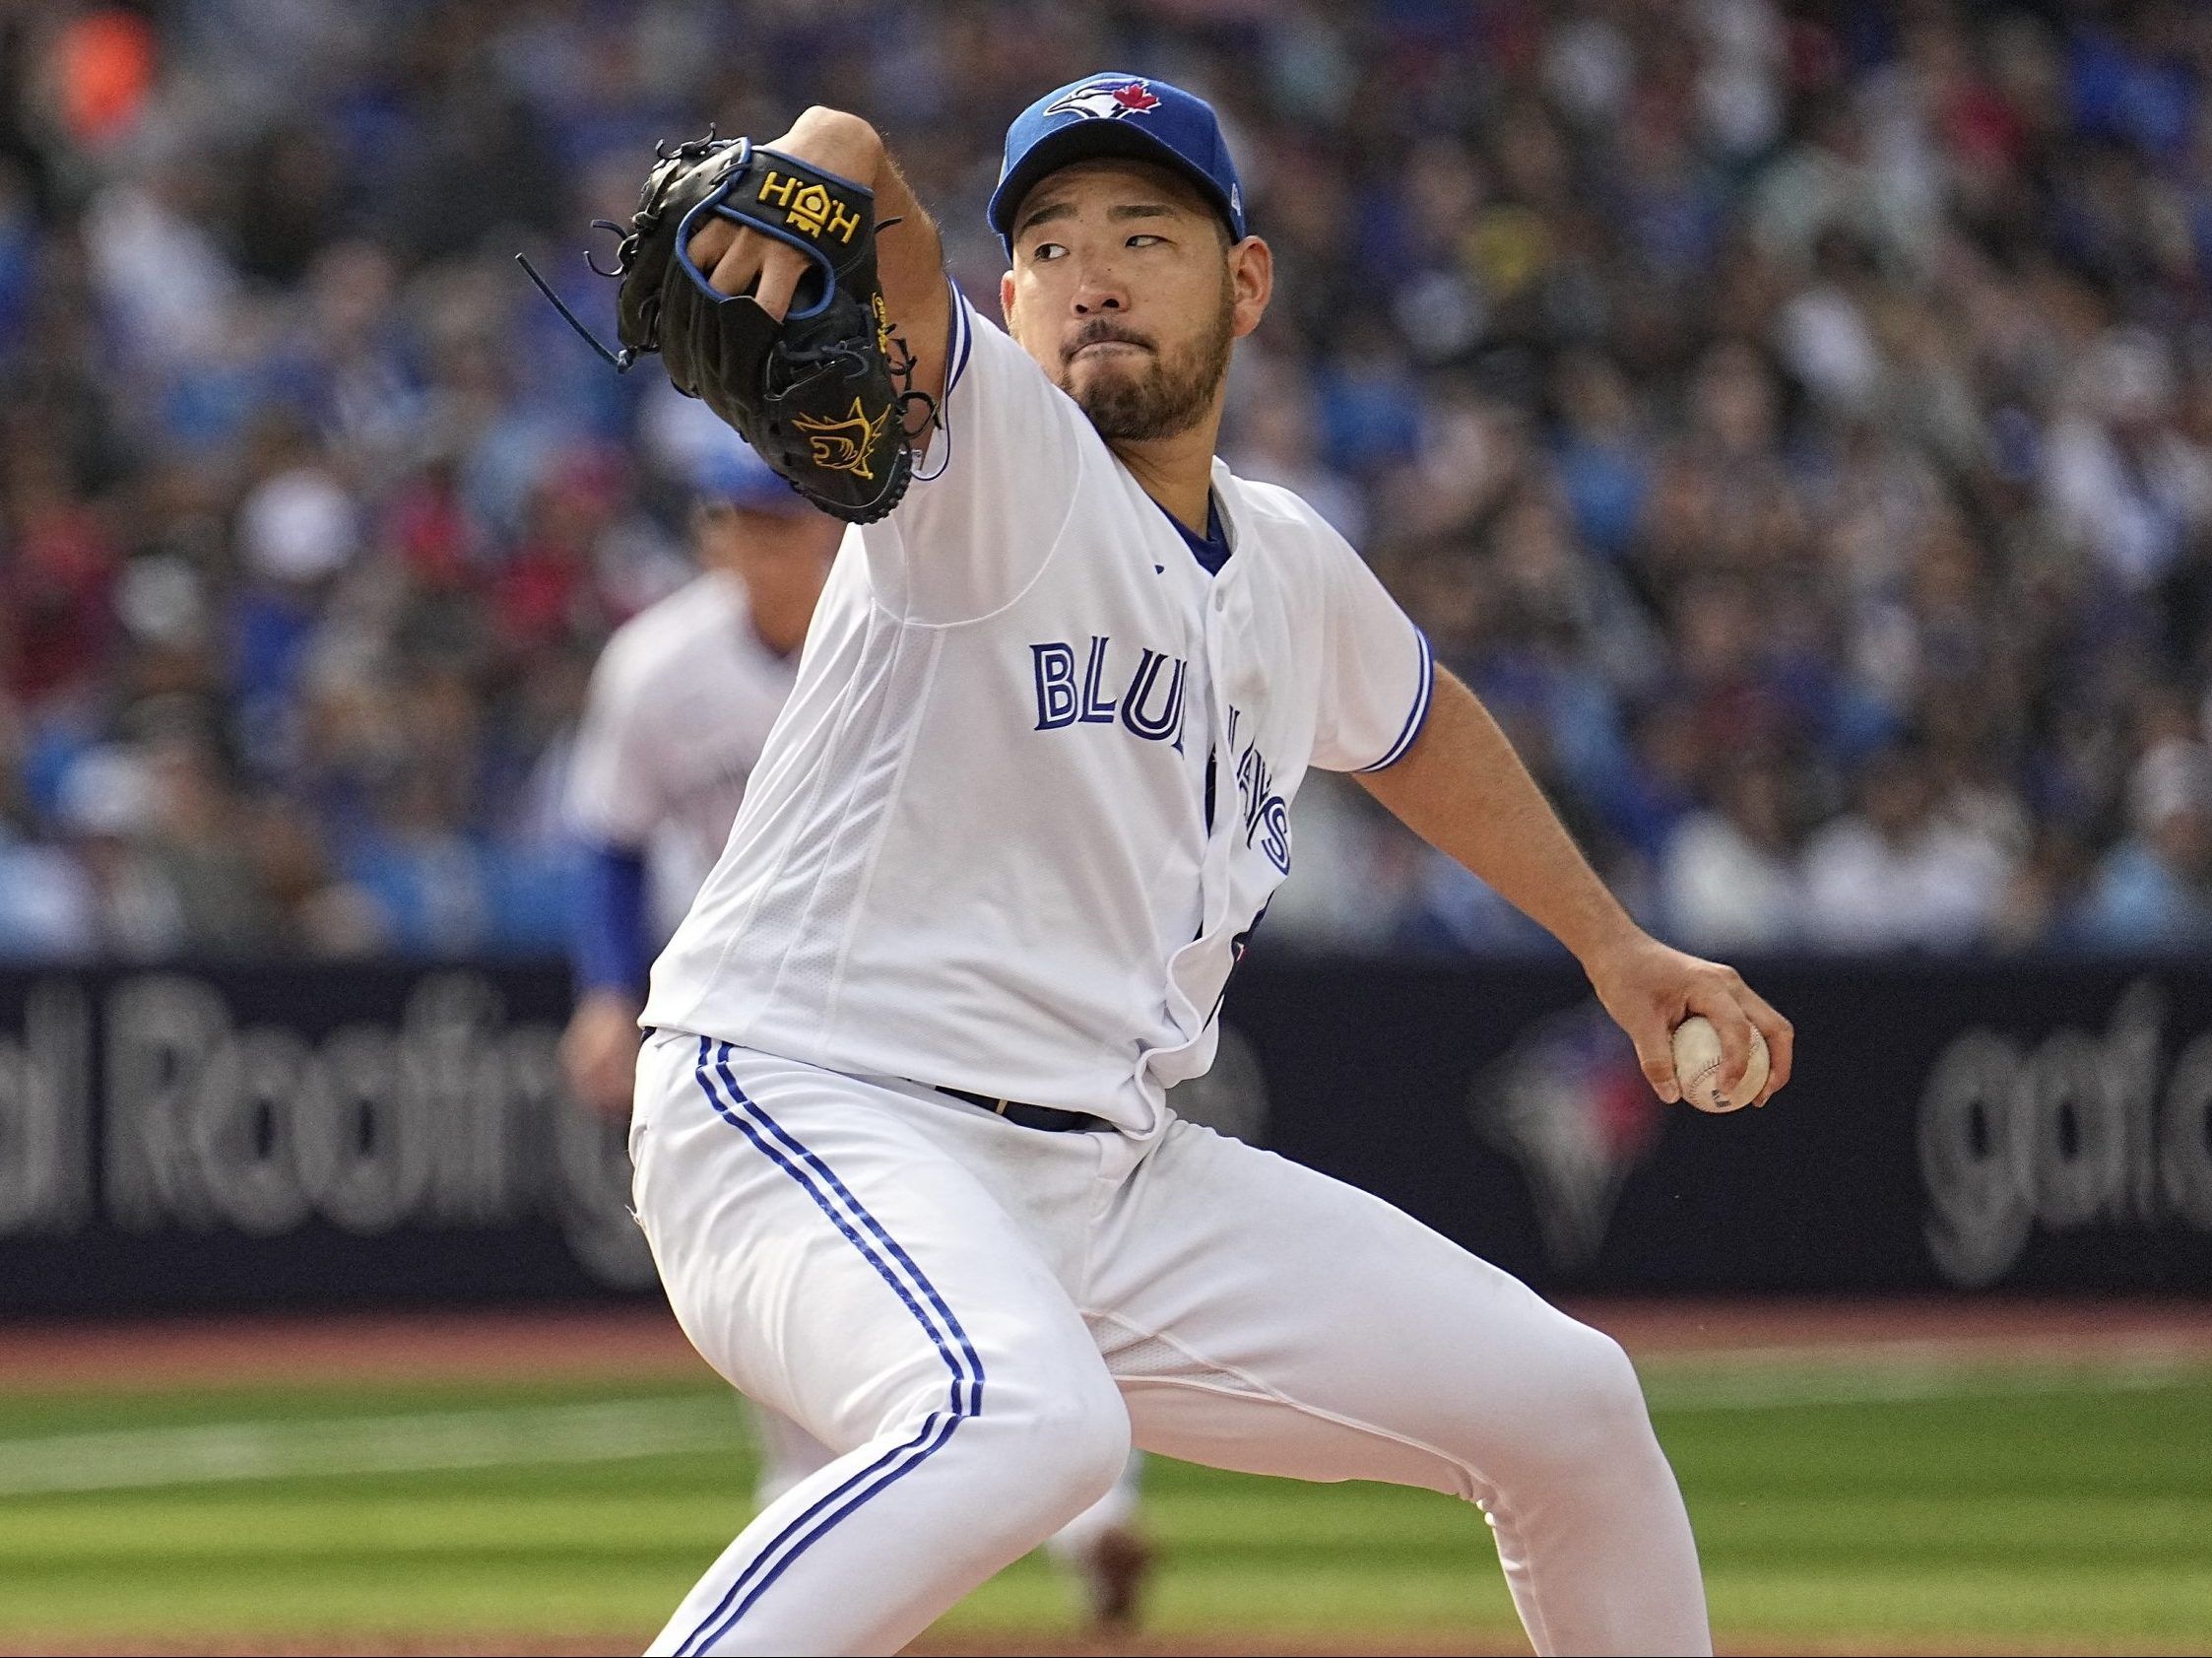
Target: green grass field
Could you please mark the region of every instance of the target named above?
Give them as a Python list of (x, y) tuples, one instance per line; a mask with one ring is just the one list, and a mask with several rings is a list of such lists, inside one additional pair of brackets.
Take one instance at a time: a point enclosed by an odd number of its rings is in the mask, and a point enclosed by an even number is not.
[[(0, 1647), (212, 1638), (230, 1644), (493, 1637), (643, 1640), (746, 1517), (749, 1455), (730, 1397), (710, 1385), (624, 1390), (566, 1384), (0, 1396)], [(1721, 1640), (1887, 1649), (2203, 1651), (2212, 1646), (2212, 1370), (1716, 1368), (1646, 1366), (1656, 1414), (1694, 1511)], [(1511, 1643), (1517, 1629), (1479, 1516), (1447, 1498), (1375, 1487), (1305, 1487), (1153, 1463), (1150, 1516), (1168, 1557), (1153, 1614), (1156, 1634), (1227, 1641)], [(1035, 1559), (1012, 1568), (955, 1612), (945, 1631), (1050, 1631), (1073, 1624), (1067, 1587)]]

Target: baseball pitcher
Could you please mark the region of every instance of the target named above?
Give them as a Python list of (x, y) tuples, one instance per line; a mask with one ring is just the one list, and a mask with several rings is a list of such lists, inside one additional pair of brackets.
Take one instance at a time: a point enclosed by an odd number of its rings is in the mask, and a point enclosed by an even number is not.
[(1715, 1023), (1733, 1087), (1763, 1031), (1777, 1091), (1789, 1075), (1790, 1028), (1729, 968), (1677, 953), (1639, 931), (1591, 871), (1495, 726), (1345, 543), (1294, 494), (1239, 479), (1212, 456), (1231, 351), (1266, 313), (1273, 271), (1211, 108), (1160, 80), (1104, 73), (1048, 95), (1013, 121), (989, 218), (1010, 257), (996, 324), (946, 284), (937, 231), (864, 119), (816, 107), (771, 144), (703, 140), (663, 154), (619, 258), (624, 365), (650, 351), (812, 498), (849, 521), (796, 678), (722, 855), (651, 976), (630, 1137), (637, 1208), (675, 1310), (697, 1349), (743, 1392), (797, 1422), (836, 1455), (765, 1509), (703, 1574), (653, 1652), (888, 1652), (1109, 1491), (1134, 1443), (1200, 1463), (1311, 1480), (1380, 1479), (1455, 1493), (1485, 1511), (1530, 1639), (1547, 1654), (1708, 1651), (1705, 1604), (1688, 1518), (1621, 1349), (1371, 1195), (1174, 1117), (1165, 1091), (1208, 1067), (1230, 974), (1293, 859), (1288, 808), (1309, 766), (1355, 773), (1384, 805), (1552, 931), (1578, 958), (1662, 1096), (1676, 1098), (1669, 1032), (1693, 1012)]
[[(724, 428), (708, 420), (709, 438), (693, 458), (692, 538), (703, 569), (696, 578), (625, 623), (609, 641), (594, 676), (570, 769), (569, 815), (584, 856), (585, 892), (573, 931), (573, 966), (579, 994), (561, 1051), (576, 1095), (602, 1110), (628, 1112), (635, 1083), (638, 1025), (652, 940), (666, 939), (670, 899), (680, 915), (720, 853), (771, 728), (791, 691), (800, 652), (840, 534), (838, 522), (816, 510)], [(1153, 1557), (1137, 1519), (1141, 1456), (1133, 1452), (1122, 1481), (1047, 1543), (1052, 1558), (1077, 1580), (1093, 1623), (1105, 1632), (1123, 1632), (1135, 1623)], [(763, 1507), (828, 1462), (832, 1453), (785, 1417), (762, 1411), (756, 1419), (762, 1456), (755, 1496)]]

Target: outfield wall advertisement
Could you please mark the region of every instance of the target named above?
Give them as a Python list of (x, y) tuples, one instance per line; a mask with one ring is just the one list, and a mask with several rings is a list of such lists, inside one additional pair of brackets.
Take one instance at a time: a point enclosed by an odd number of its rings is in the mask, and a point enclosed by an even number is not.
[[(1799, 1028), (1798, 1078), (1771, 1108), (1715, 1119), (1653, 1098), (1621, 1038), (1567, 969), (1446, 968), (1255, 961), (1237, 979), (1215, 1074), (1177, 1092), (1179, 1109), (1378, 1192), (1545, 1289), (1594, 1291), (2212, 1291), (2212, 964), (1773, 963), (1750, 970)], [(627, 1169), (618, 1131), (575, 1106), (561, 1086), (555, 1051), (567, 985), (558, 969), (368, 966), (0, 973), (0, 1313), (650, 1295), (652, 1267), (625, 1206)]]
[(567, 984), (558, 972), (291, 968), (19, 976), (0, 979), (0, 1310), (326, 1303), (371, 1299), (518, 1298), (649, 1291), (652, 1264), (625, 1208), (628, 1167), (618, 1131), (573, 1105), (561, 1084), (555, 1052)]

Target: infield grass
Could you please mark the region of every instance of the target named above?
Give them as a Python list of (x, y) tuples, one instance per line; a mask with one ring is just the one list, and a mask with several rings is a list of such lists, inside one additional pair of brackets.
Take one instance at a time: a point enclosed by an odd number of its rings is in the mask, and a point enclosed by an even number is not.
[[(250, 1389), (0, 1397), (0, 1644), (207, 1639), (294, 1643), (507, 1635), (643, 1641), (748, 1516), (750, 1457), (737, 1406), (715, 1386), (544, 1385)], [(1646, 1366), (1659, 1431), (1680, 1475), (1699, 1530), (1717, 1631), (1820, 1645), (2182, 1651), (2212, 1649), (2212, 1370), (1715, 1368)], [(1153, 1462), (1148, 1515), (1167, 1559), (1150, 1621), (1156, 1633), (1343, 1638), (1372, 1650), (1392, 1639), (1511, 1641), (1517, 1628), (1480, 1517), (1450, 1498), (1370, 1486), (1310, 1487)], [(948, 1630), (1037, 1631), (1073, 1626), (1070, 1588), (1036, 1559), (1012, 1567), (952, 1614)]]

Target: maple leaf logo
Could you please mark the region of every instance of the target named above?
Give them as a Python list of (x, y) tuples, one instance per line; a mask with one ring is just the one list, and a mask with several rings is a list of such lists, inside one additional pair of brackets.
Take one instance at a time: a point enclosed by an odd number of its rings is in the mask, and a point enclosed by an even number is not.
[(1159, 106), (1162, 100), (1149, 91), (1144, 80), (1123, 83), (1099, 83), (1082, 87), (1049, 105), (1045, 113), (1068, 112), (1094, 119), (1119, 119), (1145, 114)]

